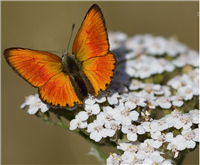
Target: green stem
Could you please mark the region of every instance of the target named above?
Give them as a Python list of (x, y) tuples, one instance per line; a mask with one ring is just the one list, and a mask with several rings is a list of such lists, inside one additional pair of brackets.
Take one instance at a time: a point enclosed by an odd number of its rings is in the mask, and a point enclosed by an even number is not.
[(96, 142), (95, 142), (89, 138), (86, 134), (79, 130), (70, 130), (68, 125), (67, 127), (64, 123), (63, 123), (61, 118), (58, 116), (57, 116), (59, 120), (59, 123), (58, 123), (54, 121), (49, 118), (49, 120), (45, 122), (48, 124), (58, 126), (63, 128), (67, 130), (69, 130), (76, 133), (80, 135), (85, 139), (86, 139), (91, 146), (91, 154), (96, 157), (97, 160), (103, 165), (107, 164), (106, 163), (106, 160), (107, 158), (105, 154), (98, 143)]
[(172, 159), (174, 163), (174, 165), (182, 165), (183, 161), (184, 161), (185, 155), (181, 156), (181, 157), (177, 159), (173, 158)]

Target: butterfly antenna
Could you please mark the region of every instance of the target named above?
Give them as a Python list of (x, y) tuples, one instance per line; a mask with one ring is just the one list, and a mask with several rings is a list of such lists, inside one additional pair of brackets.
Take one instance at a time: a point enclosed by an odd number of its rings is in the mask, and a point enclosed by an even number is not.
[(72, 28), (71, 35), (69, 41), (67, 49), (67, 54), (68, 52), (68, 51), (71, 39), (75, 25), (74, 23), (72, 26)]

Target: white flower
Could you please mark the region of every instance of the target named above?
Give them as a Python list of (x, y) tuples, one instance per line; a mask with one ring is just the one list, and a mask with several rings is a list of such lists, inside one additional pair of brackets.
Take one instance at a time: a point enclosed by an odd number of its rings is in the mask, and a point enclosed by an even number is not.
[(145, 157), (149, 157), (151, 154), (155, 152), (155, 149), (153, 148), (151, 144), (152, 144), (154, 140), (152, 139), (147, 139), (142, 143), (140, 144), (140, 148), (138, 152), (139, 153), (143, 155), (145, 155)]
[(166, 52), (168, 55), (174, 57), (178, 54), (185, 52), (187, 49), (187, 47), (176, 40), (176, 38), (172, 37), (168, 39), (167, 45), (166, 48), (167, 46)]
[(195, 67), (199, 67), (199, 53), (197, 51), (193, 50), (189, 50), (187, 53), (188, 61), (187, 60), (188, 64), (189, 64)]
[(97, 119), (100, 119), (104, 121), (105, 122), (105, 126), (108, 127), (108, 125), (110, 125), (109, 123), (112, 121), (116, 120), (117, 122), (121, 123), (121, 116), (119, 112), (114, 108), (113, 110), (113, 108), (109, 106), (105, 106), (104, 108), (103, 106), (103, 112), (99, 112), (101, 113), (98, 115), (97, 114)]
[(171, 103), (169, 98), (163, 96), (158, 98), (157, 99), (156, 101), (157, 103), (161, 108), (168, 109), (171, 107)]
[(172, 100), (172, 104), (177, 107), (181, 107), (182, 106), (184, 102), (183, 101), (183, 96), (179, 94), (176, 94), (176, 96), (172, 96), (171, 95), (170, 100)]
[(73, 130), (75, 130), (77, 127), (82, 129), (87, 127), (87, 122), (86, 121), (82, 122), (78, 116), (77, 114), (75, 117), (75, 119), (71, 120), (70, 123), (70, 128), (68, 129)]
[(128, 152), (123, 152), (125, 153), (121, 155), (123, 156), (121, 156), (123, 161), (120, 165), (138, 165), (142, 164), (143, 160), (144, 160), (145, 156), (141, 154)]
[(144, 46), (146, 50), (147, 53), (154, 55), (162, 55), (164, 54), (166, 49), (167, 43), (166, 39), (160, 36), (156, 37), (149, 37), (149, 38), (145, 40)]
[(105, 102), (106, 101), (106, 97), (101, 97), (101, 93), (100, 95), (97, 95), (99, 96), (95, 98), (96, 102), (101, 103)]
[(120, 125), (121, 121), (112, 121), (114, 120), (110, 121), (111, 122), (107, 123), (106, 128), (106, 135), (110, 137), (113, 137), (118, 129), (119, 131), (121, 127)]
[(175, 66), (169, 61), (164, 58), (159, 58), (158, 61), (161, 66), (162, 66), (164, 70), (168, 72), (172, 72), (175, 68)]
[(145, 132), (144, 128), (140, 125), (138, 126), (132, 124), (130, 125), (122, 126), (122, 132), (126, 134), (127, 134), (127, 139), (131, 141), (136, 141), (137, 139), (137, 134), (144, 134)]
[[(169, 86), (167, 86), (163, 85), (162, 87), (161, 85), (161, 88), (164, 94), (164, 96), (169, 97), (171, 96), (171, 91), (169, 90), (171, 90)], [(155, 94), (156, 94), (156, 93), (155, 92)]]
[(147, 93), (149, 92), (142, 92), (144, 91), (140, 92), (139, 91), (138, 96), (139, 96), (145, 99), (147, 103), (147, 105), (150, 107), (148, 108), (154, 109), (157, 105), (156, 100), (155, 102), (156, 97), (152, 94)]
[(122, 157), (118, 155), (115, 153), (111, 153), (109, 157), (108, 157), (106, 161), (107, 163), (107, 165), (119, 165), (123, 162)]
[(177, 124), (177, 121), (179, 121), (182, 115), (182, 113), (177, 109), (176, 109), (172, 111), (171, 114), (165, 116), (166, 120), (166, 122), (167, 122), (169, 127), (172, 127)]
[(159, 155), (160, 156), (152, 156), (151, 158), (149, 157), (150, 158), (145, 158), (145, 161), (144, 159), (143, 164), (149, 164), (147, 165), (152, 164), (161, 164), (161, 162), (165, 159), (163, 157)]
[(90, 139), (92, 139), (96, 142), (98, 142), (104, 137), (105, 139), (106, 135), (106, 129), (102, 126), (104, 125), (104, 121), (102, 120), (94, 120), (93, 123), (89, 123), (87, 128), (87, 132), (91, 133), (90, 134)]
[(195, 124), (199, 124), (199, 120), (200, 112), (198, 109), (193, 109), (195, 110), (190, 110), (189, 113), (192, 119), (192, 122)]
[(81, 121), (86, 121), (89, 117), (89, 116), (98, 114), (100, 112), (100, 108), (98, 104), (88, 105), (86, 103), (85, 107), (85, 111), (82, 111), (78, 113), (78, 115)]
[(29, 106), (29, 108), (27, 112), (30, 114), (35, 114), (40, 108), (41, 110), (41, 112), (46, 112), (48, 109), (47, 105), (42, 102), (39, 97), (38, 94), (35, 94), (35, 96), (31, 95), (26, 98), (25, 103), (24, 103), (19, 107), (24, 108), (27, 106)]
[(138, 54), (142, 52), (143, 50), (142, 44), (141, 43), (143, 36), (141, 35), (138, 35), (128, 38), (126, 42), (125, 43), (125, 47), (129, 50), (134, 50), (131, 52), (136, 52)]
[(176, 76), (170, 80), (168, 81), (167, 85), (172, 86), (172, 88), (177, 89), (181, 87), (183, 87), (187, 85), (193, 85), (193, 83), (189, 76), (185, 74), (181, 75), (183, 76), (177, 75), (179, 76)]
[(187, 100), (185, 101), (190, 100), (193, 98), (193, 89), (190, 85), (186, 85), (188, 86), (180, 87), (178, 90), (178, 94), (183, 96), (184, 98), (184, 100)]
[(145, 130), (145, 132), (151, 132), (151, 122), (144, 122), (141, 124)]
[(191, 130), (192, 129), (185, 130), (184, 129), (181, 133), (185, 139), (186, 140), (185, 144), (187, 148), (194, 148), (196, 146), (196, 142), (199, 142), (199, 128), (195, 128), (197, 129)]
[(147, 101), (142, 97), (140, 97), (137, 93), (131, 92), (130, 92), (126, 98), (126, 102), (127, 100), (126, 104), (129, 108), (134, 109), (137, 107), (135, 106), (140, 106), (145, 107), (146, 105), (145, 101)]
[(179, 151), (181, 151), (185, 149), (186, 147), (186, 143), (184, 142), (186, 142), (185, 138), (181, 135), (177, 135), (176, 137), (172, 139), (170, 143), (168, 144), (167, 149), (172, 151), (174, 154), (174, 158), (178, 157)]
[(89, 96), (86, 100), (85, 98), (85, 105), (91, 105), (95, 104), (95, 101), (96, 103), (95, 97), (94, 97), (90, 95)]
[(178, 129), (183, 128), (185, 130), (189, 129), (192, 125), (192, 119), (189, 114), (182, 114), (182, 115), (176, 122), (174, 126), (174, 127)]
[(134, 68), (134, 61), (132, 60), (128, 60), (130, 61), (126, 61), (125, 64), (126, 64), (124, 68), (125, 72), (131, 77), (134, 77), (135, 75), (136, 70)]
[(136, 153), (139, 149), (138, 145), (134, 145), (131, 143), (119, 143), (119, 146), (117, 146), (117, 150), (118, 149), (122, 150), (126, 152)]
[(186, 55), (185, 54), (181, 54), (181, 55), (177, 57), (177, 58), (172, 61), (172, 62), (175, 66), (181, 68), (179, 67), (184, 67), (187, 63), (188, 59)]
[(131, 82), (131, 83), (129, 87), (130, 90), (137, 90), (141, 88), (143, 88), (143, 86), (144, 86), (142, 82), (136, 79), (132, 79)]
[(154, 142), (152, 144), (153, 147), (157, 149), (162, 146), (163, 143), (167, 142), (172, 140), (173, 136), (173, 134), (171, 132), (166, 134), (159, 132), (161, 131), (157, 131), (153, 133), (152, 131), (151, 136), (154, 140)]
[(167, 122), (165, 117), (162, 118), (158, 120), (153, 120), (151, 123), (151, 132), (161, 131), (165, 130), (169, 128), (169, 126)]
[(127, 34), (120, 32), (109, 32), (108, 35), (109, 36), (108, 39), (109, 37), (110, 50), (112, 50), (120, 48), (121, 44), (125, 42), (127, 38)]
[(107, 99), (110, 105), (113, 105), (118, 103), (118, 99), (116, 99), (120, 97), (118, 93), (114, 93), (114, 94), (108, 96)]
[(132, 119), (133, 121), (137, 121), (138, 119), (139, 113), (136, 111), (132, 111), (131, 112), (132, 108), (131, 109), (129, 103), (126, 102), (125, 104), (121, 102), (120, 103), (120, 104), (116, 106), (115, 107), (119, 114), (121, 114), (121, 119), (122, 125), (127, 125), (131, 124)]

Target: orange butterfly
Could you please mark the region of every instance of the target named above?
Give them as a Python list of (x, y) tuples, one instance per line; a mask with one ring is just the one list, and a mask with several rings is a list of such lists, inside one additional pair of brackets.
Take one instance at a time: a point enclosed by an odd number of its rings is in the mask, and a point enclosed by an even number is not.
[(77, 105), (83, 104), (83, 100), (88, 97), (88, 93), (97, 96), (108, 87), (112, 80), (116, 66), (116, 58), (109, 50), (109, 45), (105, 22), (102, 12), (98, 5), (94, 4), (88, 11), (76, 36), (73, 45), (72, 54), (67, 53), (61, 58), (49, 52), (40, 51), (29, 49), (13, 47), (15, 48), (9, 48), (4, 51), (4, 55), (8, 63), (19, 75), (30, 83), (34, 87), (38, 87), (41, 100), (45, 103), (55, 107), (64, 107), (71, 108)]

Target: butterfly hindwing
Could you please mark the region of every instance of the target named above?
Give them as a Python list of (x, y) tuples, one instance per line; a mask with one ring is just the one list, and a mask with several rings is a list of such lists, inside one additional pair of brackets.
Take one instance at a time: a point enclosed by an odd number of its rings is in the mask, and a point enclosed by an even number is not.
[(60, 72), (51, 78), (45, 85), (40, 88), (39, 89), (39, 94), (41, 99), (46, 103), (53, 106), (62, 107), (73, 107), (76, 105), (82, 104), (82, 101), (80, 100), (75, 92), (74, 87), (70, 79), (70, 76), (64, 73), (65, 72)]
[(113, 78), (114, 71), (116, 67), (116, 60), (114, 55), (110, 52), (109, 51), (106, 55), (94, 58), (91, 58), (83, 62), (82, 67), (82, 69), (85, 74), (89, 80), (93, 87), (94, 91), (94, 95), (96, 96), (106, 89), (111, 82)]

